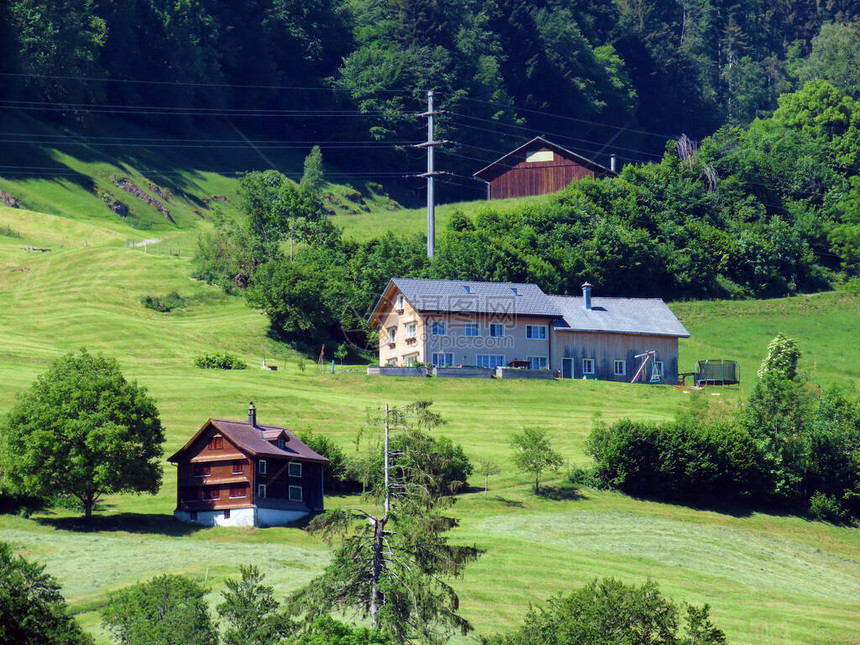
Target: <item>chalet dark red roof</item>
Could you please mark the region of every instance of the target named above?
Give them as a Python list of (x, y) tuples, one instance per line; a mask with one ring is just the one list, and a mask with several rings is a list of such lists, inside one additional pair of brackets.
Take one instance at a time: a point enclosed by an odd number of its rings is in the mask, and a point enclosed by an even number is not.
[[(251, 456), (290, 458), (310, 462), (327, 463), (328, 460), (311, 449), (286, 428), (260, 424), (254, 426), (247, 422), (241, 422), (217, 419), (209, 419), (193, 437), (178, 451), (168, 459), (169, 463), (179, 461), (180, 456), (193, 445), (208, 428), (213, 427), (229, 440), (241, 451)], [(283, 449), (272, 443), (282, 436), (285, 441)]]

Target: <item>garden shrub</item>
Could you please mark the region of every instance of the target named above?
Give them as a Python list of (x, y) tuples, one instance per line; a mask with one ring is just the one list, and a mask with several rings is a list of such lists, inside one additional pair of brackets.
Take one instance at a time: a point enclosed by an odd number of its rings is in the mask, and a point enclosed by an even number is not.
[(198, 355), (194, 360), (194, 365), (199, 368), (204, 369), (238, 370), (247, 369), (247, 364), (236, 356), (225, 352), (217, 352)]
[(837, 523), (842, 523), (847, 519), (848, 514), (839, 500), (834, 496), (825, 494), (817, 491), (810, 497), (809, 513), (815, 520)]
[(145, 307), (164, 313), (170, 312), (174, 309), (184, 307), (186, 301), (175, 291), (173, 291), (166, 296), (161, 297), (145, 296), (141, 302)]

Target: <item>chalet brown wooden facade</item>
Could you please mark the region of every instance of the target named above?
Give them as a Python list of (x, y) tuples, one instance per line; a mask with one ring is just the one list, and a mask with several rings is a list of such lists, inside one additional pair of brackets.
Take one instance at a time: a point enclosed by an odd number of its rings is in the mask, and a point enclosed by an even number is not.
[(540, 137), (539, 136), (475, 173), (475, 177), (487, 182), (487, 199), (497, 199), (541, 195), (556, 192), (567, 186), (573, 181), (585, 178), (597, 178), (615, 175), (613, 171)]
[(177, 505), (174, 515), (179, 520), (207, 525), (250, 526), (272, 526), (285, 524), (324, 509), (323, 470), (328, 460), (316, 453), (285, 428), (257, 424), (256, 411), (252, 402), (247, 422), (209, 419), (185, 446), (167, 460), (177, 465)]

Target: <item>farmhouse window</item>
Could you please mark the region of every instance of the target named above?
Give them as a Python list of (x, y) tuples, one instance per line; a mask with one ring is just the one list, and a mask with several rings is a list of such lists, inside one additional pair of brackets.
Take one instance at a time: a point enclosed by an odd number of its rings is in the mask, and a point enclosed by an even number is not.
[(419, 355), (415, 354), (410, 354), (412, 355), (404, 356), (404, 363), (406, 367), (413, 367), (417, 361)]
[(505, 325), (501, 323), (489, 323), (489, 337), (500, 338), (505, 336)]
[(583, 374), (595, 374), (595, 363), (594, 359), (588, 358), (584, 358), (582, 364)]
[(453, 353), (443, 353), (433, 353), (431, 356), (432, 365), (437, 367), (452, 366), (453, 364)]
[(194, 476), (202, 477), (211, 476), (211, 465), (205, 464), (193, 464), (193, 472)]
[(285, 442), (283, 437), (279, 437), (277, 440), (277, 444), (279, 449), (284, 450), (285, 448)]
[(244, 463), (243, 461), (234, 461), (233, 464), (232, 470), (233, 474), (241, 474), (243, 473)]
[(476, 355), (476, 363), (479, 367), (493, 369), (498, 366), (505, 364), (505, 355)]
[(548, 366), (548, 357), (532, 356), (528, 356), (527, 358), (530, 364), (530, 369), (546, 369)]
[(213, 436), (209, 441), (207, 447), (210, 450), (219, 450), (223, 449), (223, 437), (219, 436)]
[(260, 498), (266, 498), (267, 494), (267, 488), (265, 484), (259, 484), (258, 486), (257, 497)]
[(547, 325), (526, 325), (526, 339), (536, 339), (543, 340), (547, 339)]
[(408, 323), (405, 327), (406, 339), (408, 340), (416, 338), (417, 332), (417, 323)]
[(230, 509), (225, 509), (223, 515), (224, 519), (229, 519), (230, 517)]
[(400, 314), (402, 312), (404, 308), (404, 302), (405, 300), (404, 295), (401, 294), (397, 296), (396, 301), (396, 308)]
[(391, 343), (395, 343), (396, 341), (396, 327), (392, 326), (392, 327), (388, 328), (388, 342)]
[(301, 486), (290, 485), (288, 493), (290, 501), (299, 502), (303, 501), (303, 490)]
[(261, 459), (258, 463), (258, 472), (261, 474), (266, 474), (267, 472), (267, 464), (266, 460)]
[(386, 366), (392, 367), (396, 366), (397, 361), (396, 356), (395, 358), (391, 358), (387, 359), (386, 364)]
[(216, 488), (210, 488), (212, 489), (205, 490), (203, 495), (204, 499), (215, 500), (220, 499), (220, 489)]
[(246, 486), (230, 486), (230, 498), (244, 498), (246, 495)]
[(290, 462), (288, 466), (288, 475), (291, 477), (302, 477), (302, 464), (299, 462)]
[(465, 337), (480, 337), (480, 327), (479, 323), (475, 322), (476, 323), (465, 323)]
[(438, 336), (447, 336), (447, 325), (446, 321), (436, 321), (431, 323), (431, 334)]
[(624, 376), (626, 373), (626, 364), (625, 360), (614, 360), (614, 375), (619, 376)]

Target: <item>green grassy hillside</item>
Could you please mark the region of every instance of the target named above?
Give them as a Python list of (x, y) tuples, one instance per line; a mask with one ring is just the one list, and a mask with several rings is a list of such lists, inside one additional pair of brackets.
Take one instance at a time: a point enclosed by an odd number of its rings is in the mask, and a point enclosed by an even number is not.
[[(712, 605), (714, 618), (734, 643), (852, 643), (860, 631), (860, 538), (855, 530), (753, 508), (688, 508), (595, 491), (561, 492), (558, 499), (536, 498), (529, 492), (529, 477), (516, 472), (510, 461), (507, 436), (529, 424), (548, 428), (555, 444), (571, 464), (585, 464), (584, 443), (595, 411), (605, 418), (668, 419), (694, 395), (733, 406), (744, 393), (734, 388), (695, 393), (669, 387), (577, 381), (552, 382), (412, 380), (369, 378), (361, 368), (318, 371), (313, 359), (300, 371), (297, 354), (267, 338), (265, 318), (238, 299), (187, 277), (197, 223), (166, 226), (156, 221), (144, 237), (161, 241), (129, 248), (128, 241), (141, 239), (139, 230), (103, 214), (69, 217), (60, 198), (54, 215), (0, 206), (0, 414), (57, 356), (83, 346), (116, 356), (128, 376), (147, 386), (157, 400), (167, 431), (166, 455), (176, 449), (209, 417), (243, 418), (249, 400), (255, 401), (261, 421), (325, 432), (350, 449), (368, 408), (430, 398), (449, 423), (439, 431), (458, 440), (471, 458), (489, 456), (503, 466), (484, 499), (479, 476), (454, 510), (463, 522), (454, 539), (488, 550), (457, 584), (464, 614), (484, 633), (509, 627), (535, 602), (602, 574), (640, 583), (650, 576), (672, 597)], [(224, 577), (236, 574), (236, 563), (256, 562), (282, 594), (314, 577), (327, 560), (328, 548), (294, 527), (263, 530), (194, 529), (172, 521), (176, 490), (173, 468), (166, 466), (164, 487), (157, 496), (114, 496), (104, 501), (100, 517), (87, 527), (66, 510), (32, 517), (0, 516), (1, 535), (56, 575), (84, 625), (107, 643), (94, 610), (109, 591), (163, 572), (189, 573), (207, 581), (215, 602)], [(680, 342), (682, 367), (704, 357), (740, 360), (747, 389), (769, 339), (779, 331), (798, 338), (811, 379), (849, 383), (857, 379), (860, 298), (838, 294), (822, 294), (775, 301), (726, 303), (685, 303), (673, 306), (693, 336)], [(223, 349), (240, 355), (253, 369), (237, 372), (202, 371), (191, 366), (194, 355)], [(143, 295), (163, 295), (175, 289), (186, 299), (186, 307), (165, 315), (142, 307)], [(277, 372), (254, 369), (263, 357), (280, 367)], [(330, 497), (328, 507), (357, 500)]]

